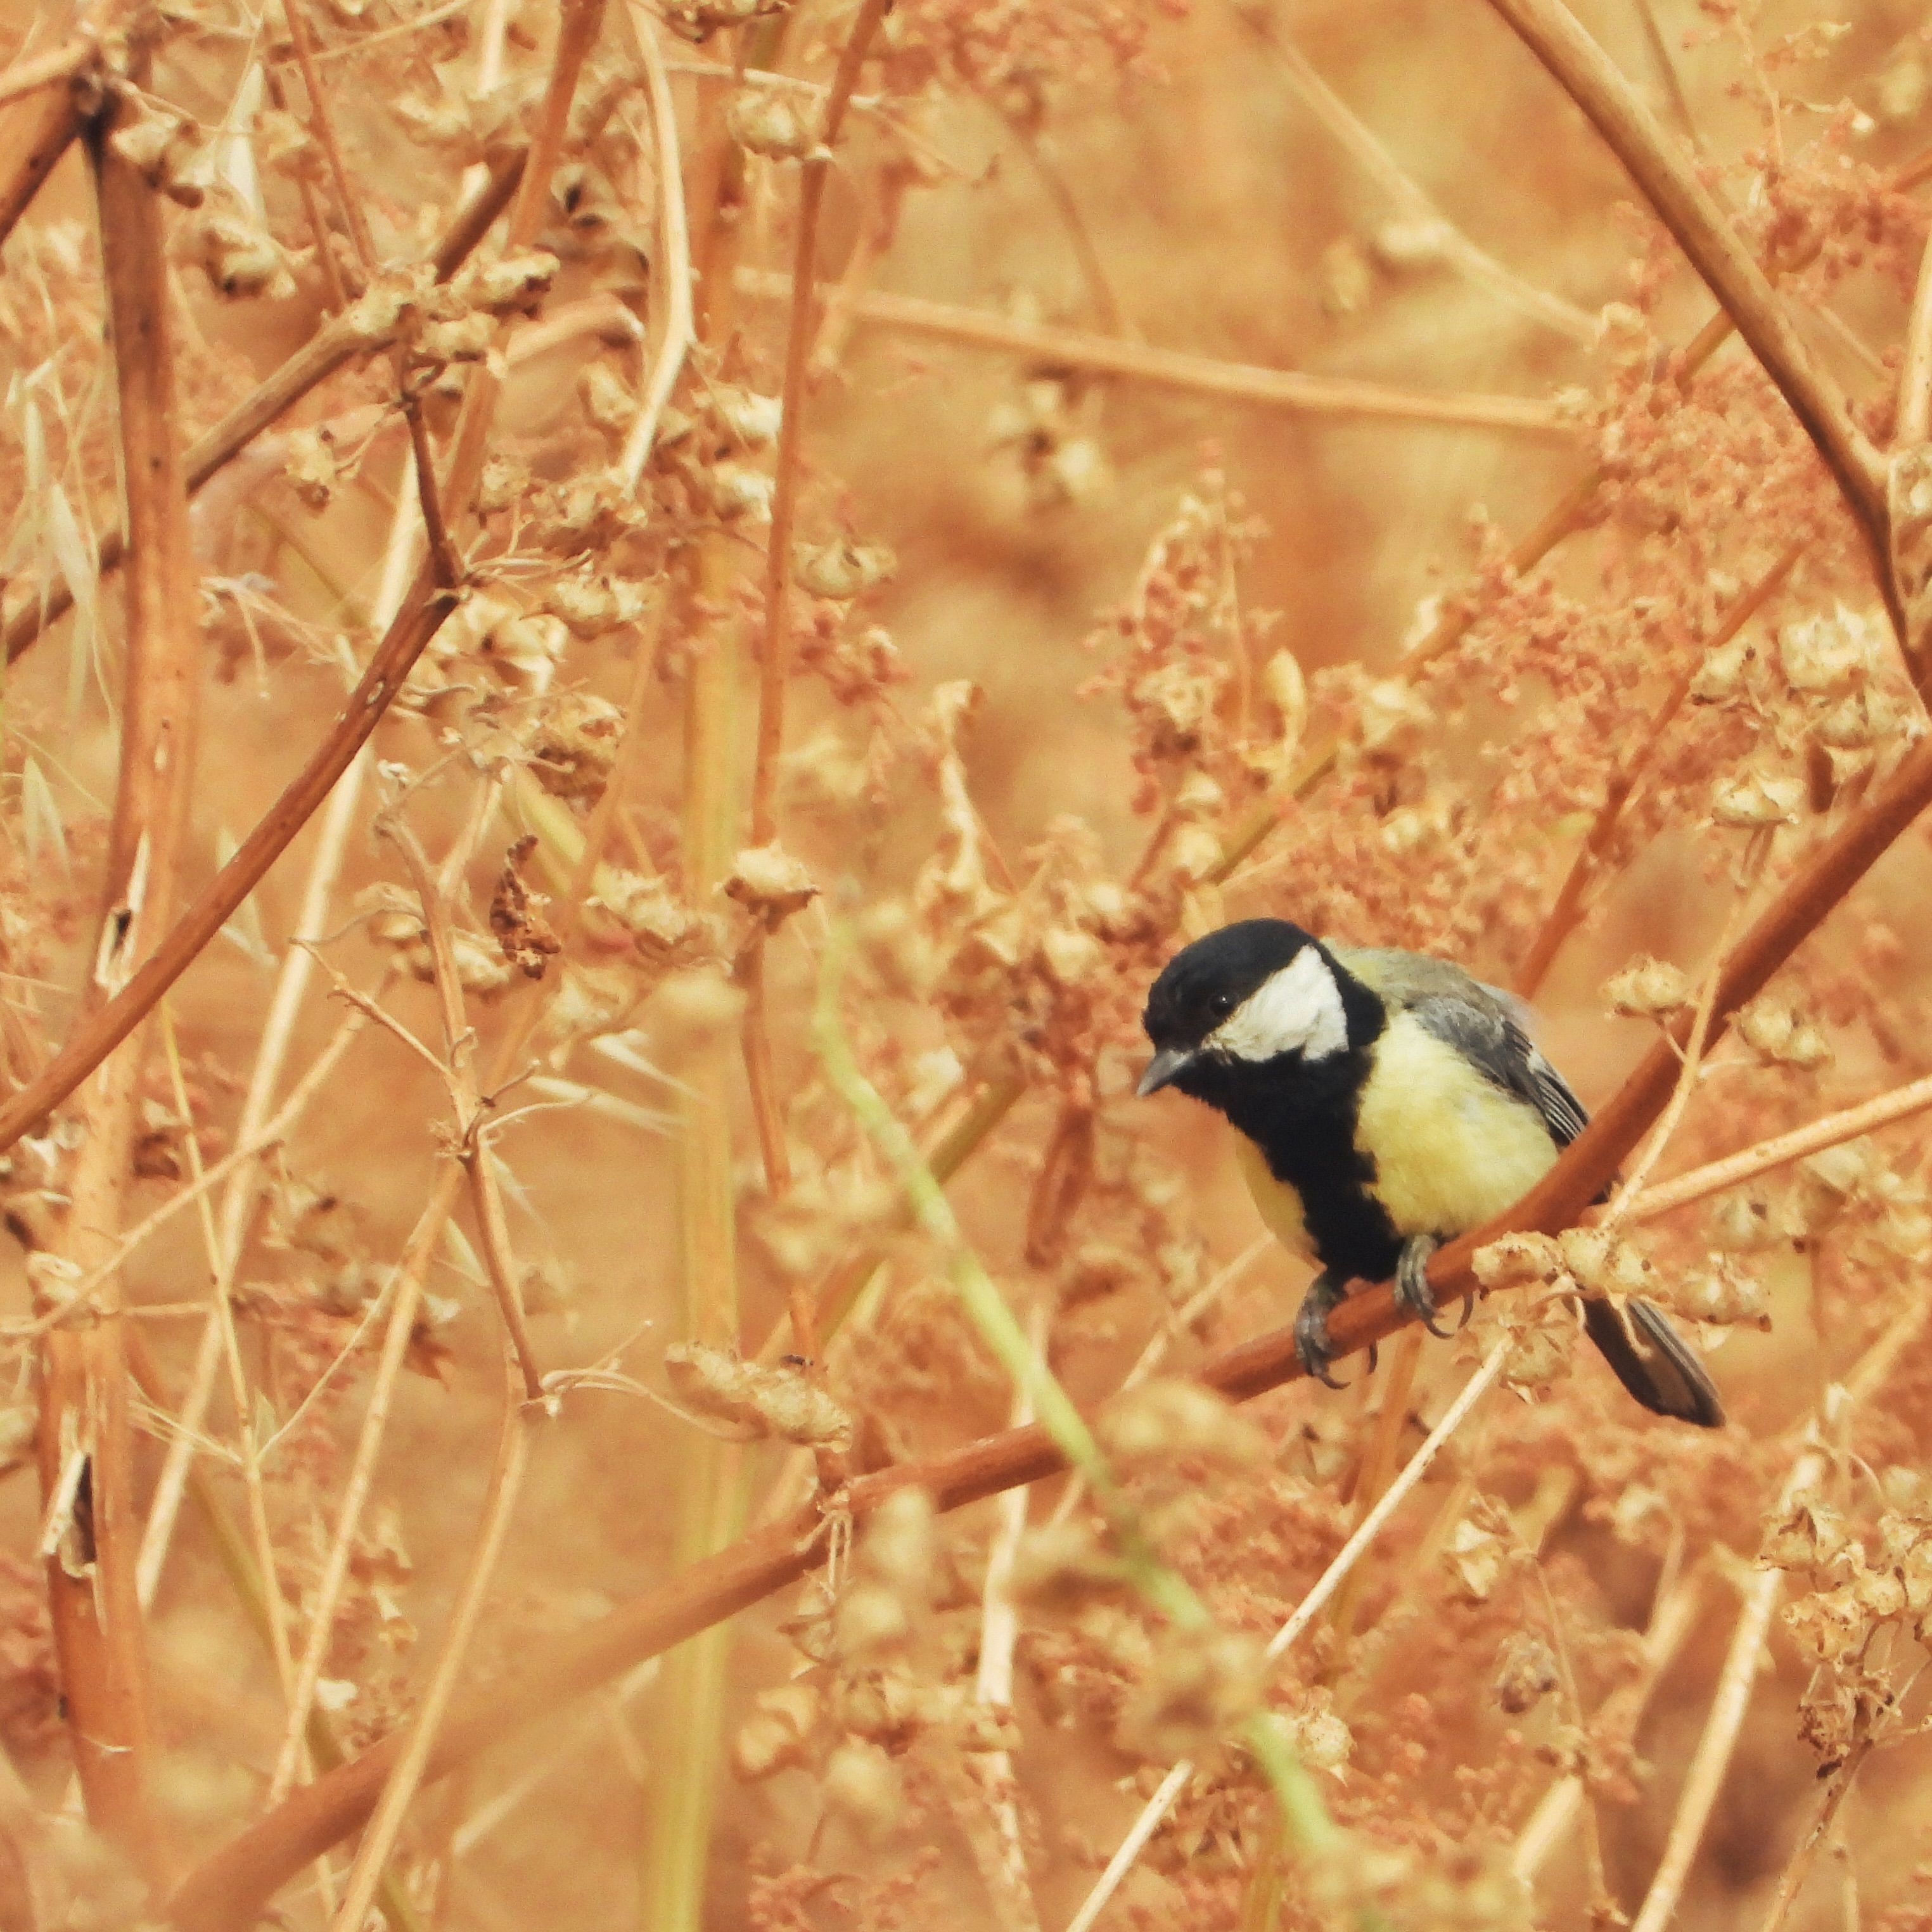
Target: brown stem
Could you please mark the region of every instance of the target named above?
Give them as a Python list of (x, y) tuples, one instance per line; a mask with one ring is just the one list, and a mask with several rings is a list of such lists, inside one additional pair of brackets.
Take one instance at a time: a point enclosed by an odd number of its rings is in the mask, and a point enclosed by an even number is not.
[(47, 87), (12, 106), (0, 118), (0, 242), (4, 242), (50, 174), (82, 129), (83, 113), (81, 95), (74, 86)]
[[(1453, 393), (1436, 394), (1353, 379), (1236, 363), (1077, 330), (1019, 322), (980, 309), (880, 290), (828, 290), (854, 321), (1168, 388), (1320, 416), (1486, 428), (1576, 442), (1578, 430), (1552, 404), (1532, 398)], [(757, 300), (796, 303), (796, 276), (747, 267), (736, 270), (732, 284), (740, 292)]]
[(1688, 698), (1702, 660), (1702, 655), (1729, 642), (1772, 596), (1804, 553), (1806, 544), (1802, 541), (1791, 544), (1772, 568), (1737, 603), (1676, 682), (1632, 750), (1612, 776), (1597, 816), (1542, 928), (1516, 976), (1514, 990), (1526, 1000), (1534, 998), (1556, 956), (1582, 918), (1584, 894), (1610, 853), (1622, 810), (1657, 752), (1664, 734)]
[(751, 843), (758, 846), (769, 843), (776, 833), (773, 802), (777, 759), (782, 744), (785, 685), (789, 668), (788, 605), (791, 568), (791, 542), (799, 487), (806, 375), (810, 351), (819, 220), (834, 146), (869, 43), (886, 8), (888, 0), (864, 0), (836, 70), (818, 151), (804, 162), (801, 176), (779, 436), (777, 444), (771, 525), (767, 550), (759, 722), (751, 806)]
[[(802, 164), (782, 406), (766, 562), (758, 718), (750, 807), (750, 843), (761, 847), (776, 838), (775, 794), (790, 662), (789, 601), (808, 367), (811, 348), (819, 220), (835, 146), (866, 52), (891, 0), (863, 0), (835, 71), (818, 149)], [(764, 954), (768, 934), (756, 928), (748, 940), (738, 975), (748, 1000), (742, 1027), (742, 1048), (768, 1190), (775, 1196), (788, 1191), (791, 1178), (781, 1108), (776, 1093), (766, 1006)]]
[(64, 80), (71, 80), (97, 58), (98, 50), (92, 39), (78, 38), (62, 43), (40, 55), (21, 59), (0, 74), (0, 104), (9, 103), (20, 96)]
[[(163, 225), (154, 190), (110, 145), (111, 127), (140, 111), (131, 90), (88, 132), (118, 396), (130, 562), (125, 576), (125, 692), (118, 785), (108, 843), (103, 916), (88, 999), (106, 998), (168, 918), (185, 839), (202, 656), (185, 484), (172, 428), (176, 410)], [(77, 1453), (86, 1460), (70, 1532), (47, 1556), (50, 1603), (74, 1756), (91, 1821), (158, 1883), (170, 1863), (151, 1804), (147, 1664), (135, 1570), (139, 1545), (125, 1348), (118, 1274), (106, 1263), (116, 1250), (139, 1113), (142, 1049), (138, 1040), (110, 1060), (81, 1094), (76, 1114), (82, 1138), (70, 1179), (64, 1256), (83, 1270), (102, 1269), (96, 1298), (110, 1318), (88, 1328), (56, 1330), (43, 1346), (40, 1436), (43, 1480), (51, 1497)]]
[[(333, 319), (187, 449), (183, 461), (190, 495), (193, 495), (296, 403), (348, 362), (392, 345), (404, 322), (400, 316), (392, 328), (372, 328), (358, 316), (344, 315)], [(521, 149), (500, 163), (460, 212), (430, 256), (439, 281), (448, 281), (481, 241), (514, 194), (526, 157)], [(6, 662), (13, 662), (72, 607), (73, 594), (64, 578), (52, 583), (5, 625)], [(124, 536), (117, 530), (103, 540), (95, 564), (101, 577), (118, 568), (124, 555)]]
[(1491, 4), (1541, 61), (1616, 153), (1782, 394), (1830, 470), (1870, 545), (1882, 592), (1903, 635), (1904, 619), (1892, 578), (1886, 472), (1882, 458), (1854, 421), (1846, 399), (1819, 367), (1785, 314), (1769, 283), (1720, 208), (1643, 102), (1559, 0), (1491, 0)]
[[(284, 13), (295, 54), (308, 98), (313, 133), (325, 156), (364, 282), (374, 273), (376, 257), (362, 204), (349, 176), (326, 91), (322, 87), (302, 0), (284, 0)], [(326, 236), (320, 238), (320, 245), (327, 248)]]
[[(226, 922), (326, 797), (394, 699), (415, 661), (455, 606), (454, 595), (435, 590), (426, 574), (421, 575), (327, 737), (301, 772), (148, 958), (111, 1000), (76, 1027), (54, 1058), (34, 1081), (0, 1107), (0, 1150), (10, 1144), (45, 1116), (129, 1033)], [(601, 26), (604, 0), (569, 0), (565, 8), (553, 70), (508, 226), (510, 251), (530, 248), (539, 230), (578, 76)], [(442, 492), (444, 502), (467, 506), (481, 472), (496, 392), (495, 382), (480, 370), (466, 403)]]

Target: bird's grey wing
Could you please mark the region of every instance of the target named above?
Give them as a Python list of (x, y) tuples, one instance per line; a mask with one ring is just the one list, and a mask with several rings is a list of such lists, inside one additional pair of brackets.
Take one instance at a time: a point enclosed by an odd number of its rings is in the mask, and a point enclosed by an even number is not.
[(1477, 980), (1456, 965), (1421, 955), (1390, 949), (1358, 949), (1330, 946), (1338, 960), (1390, 1004), (1410, 1011), (1425, 1029), (1465, 1056), (1495, 1084), (1535, 1106), (1558, 1146), (1567, 1146), (1587, 1125), (1588, 1114), (1558, 1072), (1537, 1047), (1529, 1030), (1528, 1008), (1513, 994)]

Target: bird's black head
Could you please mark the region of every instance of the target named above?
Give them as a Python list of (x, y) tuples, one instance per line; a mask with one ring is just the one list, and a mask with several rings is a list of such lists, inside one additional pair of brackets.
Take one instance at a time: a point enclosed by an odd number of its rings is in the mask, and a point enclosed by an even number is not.
[(1224, 1072), (1287, 1057), (1324, 1058), (1352, 1044), (1357, 1029), (1343, 991), (1347, 976), (1312, 936), (1288, 922), (1263, 919), (1232, 923), (1189, 945), (1167, 964), (1150, 992), (1142, 1024), (1156, 1052), (1138, 1087), (1144, 1096), (1168, 1084), (1220, 1105), (1216, 1089)]

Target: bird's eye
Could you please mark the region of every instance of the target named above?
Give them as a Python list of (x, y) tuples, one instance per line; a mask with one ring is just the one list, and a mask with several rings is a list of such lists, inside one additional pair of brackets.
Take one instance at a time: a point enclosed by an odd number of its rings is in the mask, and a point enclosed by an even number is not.
[(1214, 994), (1209, 1001), (1210, 1012), (1217, 1018), (1226, 1016), (1234, 1010), (1235, 1002), (1232, 994), (1224, 992)]

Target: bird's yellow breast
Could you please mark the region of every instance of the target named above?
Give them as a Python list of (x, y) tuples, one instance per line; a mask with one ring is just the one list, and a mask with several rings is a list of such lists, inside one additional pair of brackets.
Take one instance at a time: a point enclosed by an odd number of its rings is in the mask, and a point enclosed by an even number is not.
[[(1398, 1238), (1422, 1234), (1450, 1238), (1483, 1224), (1516, 1202), (1552, 1165), (1558, 1152), (1535, 1107), (1496, 1085), (1408, 1013), (1397, 1010), (1374, 1046), (1370, 1074), (1359, 1096), (1354, 1145), (1373, 1160), (1375, 1178), (1366, 1191), (1381, 1203)], [(1238, 1132), (1237, 1154), (1250, 1192), (1268, 1229), (1292, 1252), (1316, 1259), (1300, 1194), (1272, 1173), (1258, 1146)]]
[(1314, 1258), (1312, 1244), (1306, 1229), (1301, 1196), (1293, 1186), (1277, 1178), (1270, 1170), (1260, 1148), (1244, 1134), (1237, 1132), (1234, 1136), (1239, 1166), (1252, 1198), (1268, 1230), (1292, 1252), (1306, 1258)]
[(1539, 1112), (1531, 1103), (1498, 1088), (1408, 1012), (1397, 1011), (1375, 1046), (1370, 1073), (1360, 1094), (1355, 1142), (1376, 1163), (1372, 1192), (1384, 1207), (1398, 1234), (1456, 1235), (1482, 1224), (1514, 1204), (1553, 1165), (1558, 1152)]

